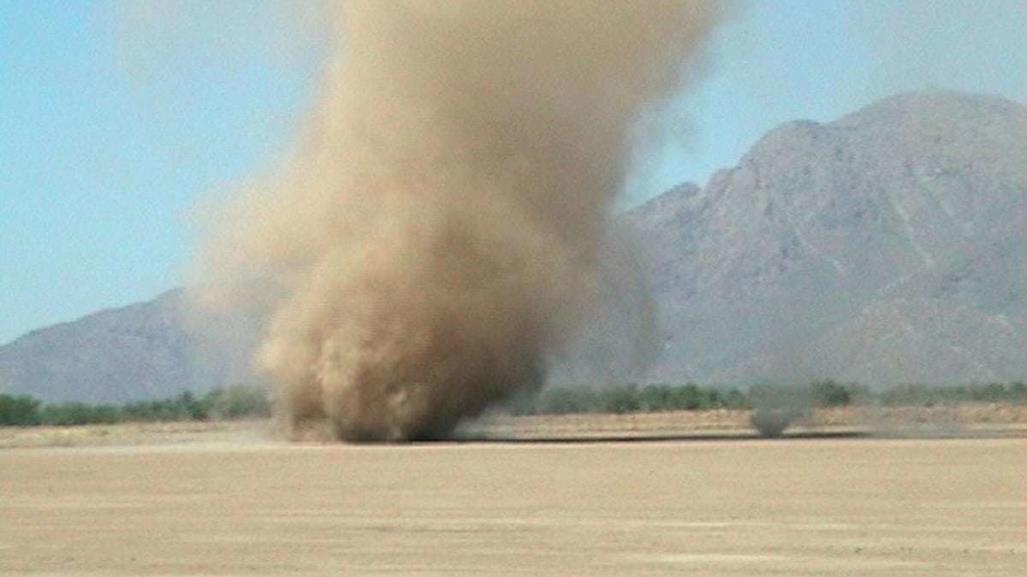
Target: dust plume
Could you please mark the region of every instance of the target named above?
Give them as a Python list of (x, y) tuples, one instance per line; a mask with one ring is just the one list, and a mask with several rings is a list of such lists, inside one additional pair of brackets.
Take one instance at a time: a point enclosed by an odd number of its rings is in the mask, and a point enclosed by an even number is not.
[(209, 304), (259, 311), (267, 320), (256, 362), (280, 384), (279, 400), (293, 435), (321, 429), (338, 438), (359, 441), (398, 441), (444, 436), (457, 422), (514, 393), (539, 388), (551, 360), (572, 341), (602, 289), (599, 256), (609, 219), (608, 208), (621, 187), (630, 153), (632, 124), (643, 109), (680, 87), (682, 69), (716, 20), (716, 9), (705, 3), (668, 0), (637, 2), (527, 0), (442, 2), (353, 0), (341, 4), (336, 14), (338, 50), (326, 74), (321, 100), (294, 155), (272, 177), (253, 184), (223, 214), (202, 258), (204, 300)]

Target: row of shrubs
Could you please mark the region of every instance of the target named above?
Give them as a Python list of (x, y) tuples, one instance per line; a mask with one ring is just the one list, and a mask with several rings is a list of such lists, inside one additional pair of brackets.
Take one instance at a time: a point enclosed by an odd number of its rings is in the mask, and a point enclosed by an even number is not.
[[(856, 384), (847, 384), (826, 380), (799, 387), (760, 385), (743, 389), (702, 387), (696, 384), (674, 385), (657, 384), (644, 386), (628, 385), (598, 388), (586, 387), (551, 387), (535, 396), (514, 400), (506, 407), (515, 414), (532, 415), (590, 413), (621, 413), (724, 409), (778, 409), (843, 407), (855, 404), (871, 404), (883, 406), (929, 406), (940, 404), (983, 402), (1027, 403), (1027, 387), (1022, 382), (943, 387), (905, 385), (875, 390)], [(116, 405), (97, 405), (81, 403), (45, 404), (29, 396), (0, 395), (0, 426), (12, 426), (108, 424), (124, 422), (158, 422), (223, 420), (270, 417), (273, 404), (266, 389), (239, 385), (215, 390), (199, 396), (186, 392), (168, 399)]]
[(202, 395), (186, 392), (168, 399), (128, 403), (119, 405), (108, 404), (68, 403), (45, 404), (30, 396), (0, 395), (0, 426), (36, 426), (40, 425), (69, 426), (92, 424), (110, 424), (128, 422), (164, 422), (226, 420), (269, 417), (272, 406), (270, 396), (265, 389), (240, 385), (216, 389)]
[(654, 412), (679, 410), (744, 409), (750, 406), (747, 394), (738, 389), (721, 389), (701, 387), (695, 384), (677, 385), (653, 385), (639, 386), (629, 385), (598, 388), (561, 386), (548, 388), (536, 396), (511, 402), (510, 410), (516, 414), (540, 414), (615, 413)]
[(805, 386), (758, 385), (743, 389), (702, 387), (696, 384), (674, 385), (626, 385), (600, 388), (580, 387), (551, 387), (532, 398), (518, 400), (511, 404), (511, 411), (517, 414), (628, 413), (685, 410), (740, 409), (787, 407), (826, 408), (865, 404), (884, 406), (928, 406), (939, 404), (994, 402), (1027, 403), (1027, 387), (1023, 382), (952, 386), (903, 385), (876, 390), (857, 384), (848, 384), (824, 379)]
[(904, 385), (887, 388), (874, 395), (880, 404), (887, 406), (926, 405), (961, 403), (999, 403), (1003, 402), (1022, 403), (1027, 402), (1027, 386), (1022, 381), (1008, 384), (997, 383), (944, 387), (932, 387), (924, 385)]

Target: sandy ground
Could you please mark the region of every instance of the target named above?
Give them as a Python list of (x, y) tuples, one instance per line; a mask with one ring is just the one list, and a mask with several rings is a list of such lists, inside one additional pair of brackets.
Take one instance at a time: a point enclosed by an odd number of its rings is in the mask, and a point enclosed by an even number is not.
[(289, 445), (257, 435), (251, 425), (227, 426), (208, 435), (173, 431), (165, 444), (122, 443), (111, 446), (0, 449), (0, 575), (220, 575), (575, 575), (587, 576), (712, 575), (924, 575), (1021, 575), (1027, 564), (1027, 439), (822, 439), (567, 443), (446, 443), (410, 446)]

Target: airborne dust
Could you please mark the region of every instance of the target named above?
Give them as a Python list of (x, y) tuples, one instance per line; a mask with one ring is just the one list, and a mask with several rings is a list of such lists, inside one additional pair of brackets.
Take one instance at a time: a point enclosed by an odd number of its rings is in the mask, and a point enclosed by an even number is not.
[(202, 256), (204, 301), (231, 309), (258, 310), (267, 320), (255, 362), (278, 383), (282, 414), (294, 437), (317, 433), (353, 441), (403, 441), (444, 436), (460, 421), (513, 394), (540, 388), (552, 359), (571, 344), (603, 290), (600, 257), (607, 234), (610, 206), (623, 182), (632, 144), (632, 126), (643, 109), (681, 87), (683, 69), (717, 19), (710, 4), (665, 0), (637, 2), (527, 0), (443, 2), (352, 0), (334, 10), (336, 49), (326, 72), (320, 102), (304, 128), (303, 141), (272, 177), (258, 180), (228, 206)]

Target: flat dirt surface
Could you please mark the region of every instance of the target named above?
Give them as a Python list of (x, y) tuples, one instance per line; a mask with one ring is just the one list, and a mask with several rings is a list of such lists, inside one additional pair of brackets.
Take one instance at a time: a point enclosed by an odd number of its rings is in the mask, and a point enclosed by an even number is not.
[(17, 448), (0, 450), (0, 575), (192, 575), (559, 575), (604, 576), (695, 575), (1020, 576), (1027, 565), (1027, 439), (815, 439), (573, 443), (446, 443), (405, 446), (290, 445), (254, 438), (238, 440), (219, 437), (171, 444), (69, 448)]

